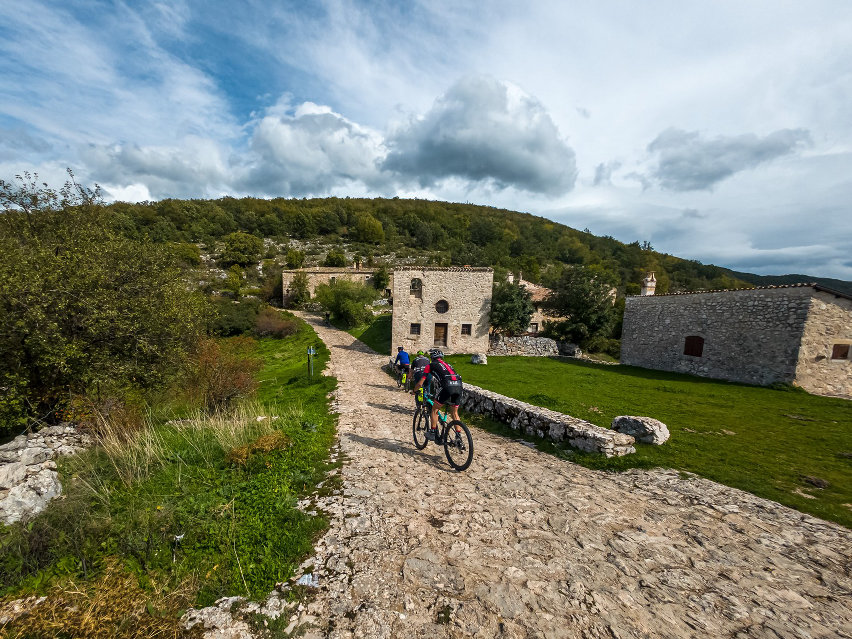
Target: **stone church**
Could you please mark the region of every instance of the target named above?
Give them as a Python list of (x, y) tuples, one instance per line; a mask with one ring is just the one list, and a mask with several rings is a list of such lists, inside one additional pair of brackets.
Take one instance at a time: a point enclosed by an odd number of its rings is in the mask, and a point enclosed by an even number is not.
[(814, 284), (762, 287), (749, 289), (654, 295), (652, 274), (645, 282), (642, 295), (627, 297), (623, 326), (621, 364), (760, 385), (777, 382), (794, 384), (814, 394), (852, 398), (852, 296)]
[(439, 347), (446, 353), (487, 353), (489, 345), (489, 325), (493, 278), (493, 269), (483, 267), (411, 267), (395, 267), (393, 274), (392, 354), (401, 345), (409, 352)]

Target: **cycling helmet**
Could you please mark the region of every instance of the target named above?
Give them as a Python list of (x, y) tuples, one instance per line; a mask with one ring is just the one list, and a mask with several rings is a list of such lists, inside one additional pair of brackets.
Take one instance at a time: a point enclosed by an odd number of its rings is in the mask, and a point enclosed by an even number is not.
[(429, 355), (432, 360), (438, 359), (444, 357), (444, 353), (439, 349), (435, 348), (429, 351)]
[(425, 357), (426, 353), (422, 350), (418, 350), (416, 354), (419, 357)]
[(398, 346), (397, 351), (398, 349), (398, 353), (399, 352), (403, 351), (403, 346)]

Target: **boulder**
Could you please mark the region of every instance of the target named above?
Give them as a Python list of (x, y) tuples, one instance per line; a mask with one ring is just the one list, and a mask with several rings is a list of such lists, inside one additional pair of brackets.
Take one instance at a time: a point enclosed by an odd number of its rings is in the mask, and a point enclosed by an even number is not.
[(618, 416), (613, 419), (611, 426), (612, 430), (632, 436), (638, 441), (658, 445), (663, 443), (670, 438), (670, 433), (666, 425), (658, 420), (649, 417), (635, 416)]
[(471, 358), (471, 364), (478, 364), (487, 365), (487, 354), (474, 354)]

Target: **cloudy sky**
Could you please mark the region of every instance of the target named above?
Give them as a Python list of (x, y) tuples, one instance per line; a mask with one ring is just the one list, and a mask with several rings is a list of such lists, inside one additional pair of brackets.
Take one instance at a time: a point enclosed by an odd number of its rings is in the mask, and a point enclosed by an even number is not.
[(116, 1), (0, 2), (0, 178), (33, 169), (50, 182), (62, 183), (67, 165), (86, 183), (101, 183), (110, 199), (132, 201), (172, 197), (352, 195), (416, 197), (485, 204), (529, 212), (625, 241), (649, 240), (657, 250), (764, 275), (797, 272), (852, 280), (852, 1), (539, 1), (388, 0), (120, 2)]

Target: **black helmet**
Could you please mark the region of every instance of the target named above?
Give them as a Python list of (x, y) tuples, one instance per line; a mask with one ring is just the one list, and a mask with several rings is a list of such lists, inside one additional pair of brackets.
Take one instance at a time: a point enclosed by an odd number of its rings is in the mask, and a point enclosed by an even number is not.
[(429, 355), (432, 360), (438, 359), (444, 357), (444, 354), (440, 349), (434, 348), (429, 351)]
[(399, 351), (403, 351), (403, 346), (398, 346), (397, 350)]

